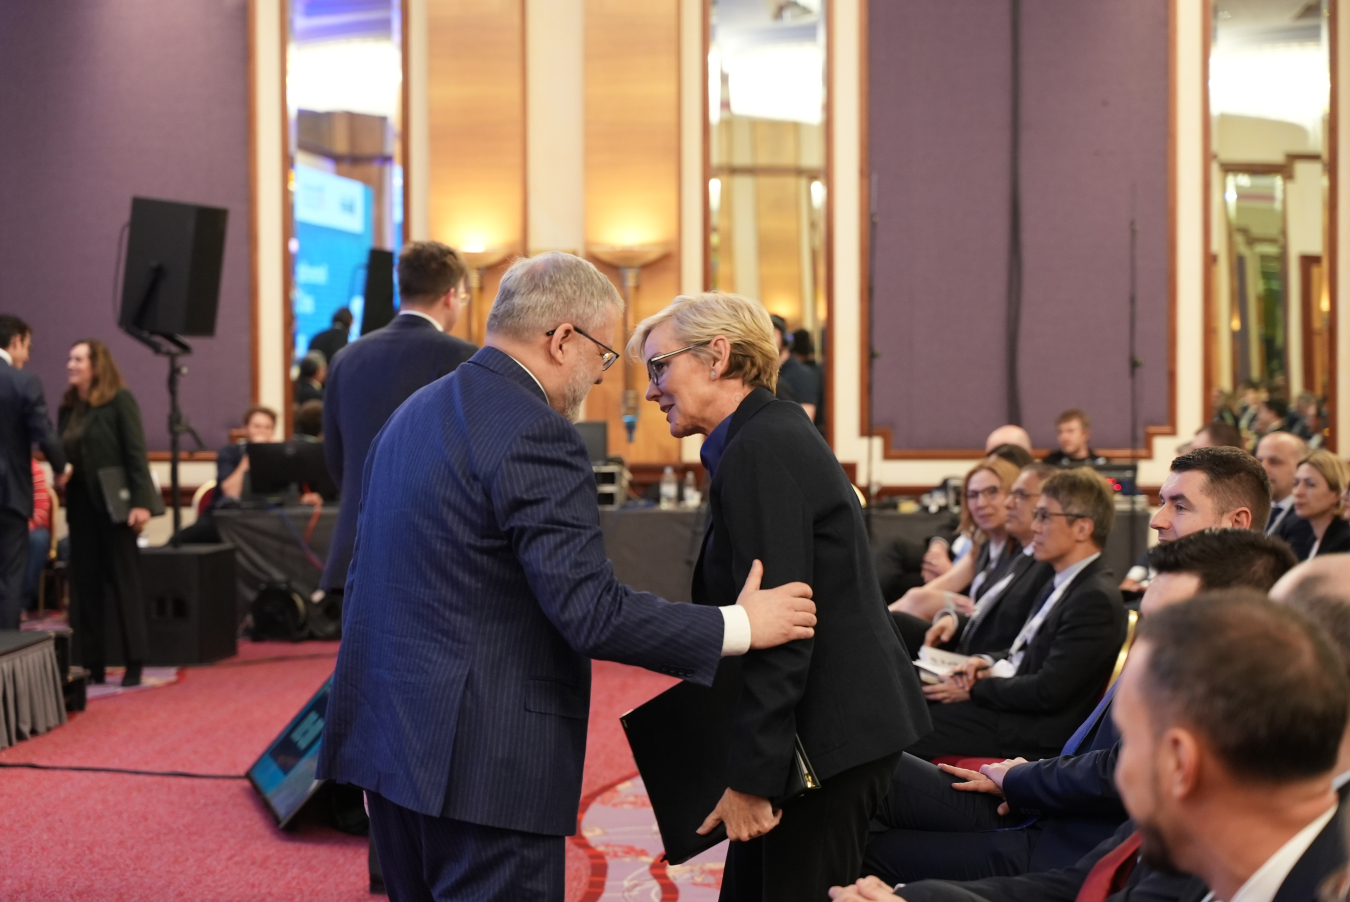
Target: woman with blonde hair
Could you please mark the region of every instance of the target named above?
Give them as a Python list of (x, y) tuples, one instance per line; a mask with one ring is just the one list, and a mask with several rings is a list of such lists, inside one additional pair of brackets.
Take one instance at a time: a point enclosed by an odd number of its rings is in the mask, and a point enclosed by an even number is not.
[(972, 598), (997, 579), (996, 574), (1017, 556), (1021, 549), (1015, 540), (1010, 540), (1006, 530), (1007, 496), (1019, 473), (1017, 466), (1000, 457), (990, 456), (977, 463), (966, 475), (963, 482), (961, 516), (958, 534), (969, 536), (975, 546), (949, 569), (921, 586), (911, 589), (890, 605), (890, 610), (908, 614), (925, 621), (931, 621), (936, 614), (949, 607), (962, 614), (970, 614), (974, 606)]
[(1350, 552), (1350, 523), (1344, 519), (1346, 511), (1343, 495), (1350, 484), (1350, 466), (1329, 450), (1319, 449), (1309, 454), (1300, 461), (1296, 471), (1293, 493), (1294, 511), (1301, 520), (1289, 534), (1289, 543), (1301, 561), (1325, 554)]
[[(68, 386), (59, 411), (59, 428), (73, 471), (66, 488), (66, 511), (71, 545), (72, 617), (84, 664), (96, 684), (106, 680), (105, 587), (111, 587), (115, 610), (119, 616), (126, 669), (122, 686), (139, 685), (148, 647), (146, 615), (139, 568), (137, 535), (150, 519), (152, 509), (163, 509), (150, 475), (139, 406), (126, 387), (107, 347), (99, 340), (89, 339), (74, 343), (67, 362)], [(100, 473), (112, 469), (119, 470), (124, 481), (129, 511), (124, 521), (114, 522)]]
[[(740, 585), (756, 561), (762, 562), (764, 587), (800, 580), (812, 586), (817, 618), (814, 638), (748, 654), (719, 670), (714, 689), (734, 696), (724, 792), (699, 832), (724, 824), (731, 840), (720, 894), (724, 902), (824, 900), (829, 886), (853, 880), (861, 867), (870, 818), (888, 788), (902, 751), (928, 730), (929, 718), (913, 667), (887, 612), (873, 565), (869, 539), (857, 495), (834, 455), (800, 405), (774, 398), (779, 360), (768, 313), (760, 303), (736, 295), (709, 293), (680, 298), (638, 326), (627, 351), (646, 364), (649, 380), (646, 398), (660, 407), (674, 436), (705, 435), (701, 456), (711, 476), (710, 524), (695, 570), (692, 600), (707, 605), (734, 603)], [(786, 799), (798, 739), (822, 786)]]

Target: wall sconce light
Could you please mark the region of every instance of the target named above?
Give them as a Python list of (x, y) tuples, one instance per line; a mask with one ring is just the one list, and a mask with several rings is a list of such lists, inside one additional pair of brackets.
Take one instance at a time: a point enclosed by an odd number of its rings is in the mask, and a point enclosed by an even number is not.
[[(633, 294), (638, 286), (641, 269), (667, 256), (671, 252), (668, 244), (647, 244), (628, 246), (598, 245), (588, 246), (588, 254), (603, 262), (620, 270), (623, 300), (625, 304), (624, 323), (625, 344), (633, 329)], [(621, 405), (623, 421), (629, 443), (634, 441), (638, 415), (638, 396), (630, 363), (624, 360), (624, 388)]]
[(505, 248), (492, 248), (481, 250), (460, 250), (461, 256), (469, 266), (470, 298), (469, 308), (467, 312), (469, 340), (477, 344), (475, 311), (481, 303), (482, 279), (485, 271), (506, 259), (512, 251)]

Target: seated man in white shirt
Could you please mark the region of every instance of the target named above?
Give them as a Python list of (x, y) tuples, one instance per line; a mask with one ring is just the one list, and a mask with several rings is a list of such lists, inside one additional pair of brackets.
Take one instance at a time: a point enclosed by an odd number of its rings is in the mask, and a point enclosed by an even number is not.
[(934, 730), (907, 751), (927, 759), (947, 755), (1036, 759), (1059, 754), (1066, 740), (1093, 709), (1107, 682), (1125, 635), (1126, 617), (1116, 582), (1099, 558), (1114, 521), (1114, 498), (1105, 481), (1092, 469), (1074, 469), (1056, 473), (1044, 483), (1033, 513), (1033, 556), (1056, 571), (1032, 606), (1029, 618), (1008, 649), (974, 658), (939, 686), (942, 691), (929, 691)]
[(1303, 439), (1291, 433), (1282, 431), (1268, 434), (1260, 439), (1257, 445), (1255, 456), (1262, 465), (1270, 480), (1272, 502), (1271, 512), (1265, 531), (1267, 535), (1286, 536), (1288, 530), (1298, 519), (1293, 510), (1293, 491), (1298, 463), (1308, 454), (1308, 445)]

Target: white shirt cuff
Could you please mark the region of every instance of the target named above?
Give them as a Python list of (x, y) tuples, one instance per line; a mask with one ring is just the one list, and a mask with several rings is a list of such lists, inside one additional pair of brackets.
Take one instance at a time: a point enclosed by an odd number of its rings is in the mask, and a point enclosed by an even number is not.
[(751, 648), (751, 628), (749, 618), (744, 608), (738, 605), (730, 605), (720, 607), (724, 620), (724, 634), (721, 655), (724, 657), (744, 655)]

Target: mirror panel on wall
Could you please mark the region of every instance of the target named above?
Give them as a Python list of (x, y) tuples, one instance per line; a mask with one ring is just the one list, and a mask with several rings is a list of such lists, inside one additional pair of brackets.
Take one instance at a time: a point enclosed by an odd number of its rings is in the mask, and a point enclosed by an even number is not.
[(1288, 426), (1310, 438), (1327, 430), (1326, 398), (1333, 378), (1334, 353), (1324, 255), (1328, 242), (1330, 185), (1328, 161), (1330, 66), (1327, 0), (1215, 0), (1209, 70), (1211, 129), (1211, 285), (1207, 382), (1214, 391), (1215, 413), (1235, 419), (1249, 435), (1262, 430), (1253, 403), (1261, 396), (1277, 397), (1290, 406)]
[[(771, 312), (784, 318), (803, 352), (798, 362), (818, 366), (826, 328), (827, 302), (825, 271), (826, 197), (826, 0), (793, 0), (771, 3), (762, 0), (711, 0), (708, 69), (709, 217), (707, 282), (710, 288), (760, 299)], [(823, 410), (818, 404), (817, 423), (823, 423)]]
[[(354, 339), (380, 319), (391, 315), (386, 294), (383, 303), (373, 297), (368, 311), (365, 298), (368, 264), (377, 276), (389, 273), (390, 255), (371, 255), (371, 251), (397, 252), (404, 236), (402, 135), (403, 115), (402, 0), (290, 0), (286, 82), (289, 131), (289, 183), (291, 206), (289, 248), (293, 362), (298, 365), (317, 335), (336, 327), (333, 316), (344, 309), (353, 314), (347, 337)], [(331, 347), (331, 334), (319, 347)]]

